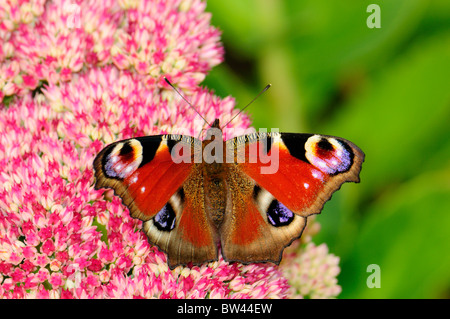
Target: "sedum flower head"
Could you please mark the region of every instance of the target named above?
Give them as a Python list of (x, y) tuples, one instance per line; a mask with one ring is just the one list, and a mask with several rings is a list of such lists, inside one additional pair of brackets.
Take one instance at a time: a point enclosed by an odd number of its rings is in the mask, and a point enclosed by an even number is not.
[(45, 83), (56, 84), (72, 80), (73, 76), (88, 68), (110, 65), (136, 73), (147, 89), (162, 85), (159, 79), (164, 74), (181, 88), (190, 89), (196, 86), (204, 79), (206, 72), (223, 60), (223, 49), (220, 43), (220, 32), (210, 25), (210, 14), (204, 11), (206, 4), (199, 0), (152, 0), (130, 1), (97, 0), (77, 1), (70, 0), (52, 1), (38, 0), (12, 1), (0, 0), (0, 100), (6, 96), (23, 95)]
[[(17, 2), (0, 0), (0, 149), (0, 298), (249, 298), (334, 297), (338, 290), (324, 292), (336, 276), (337, 260), (320, 246), (298, 242), (299, 249), (289, 249), (281, 266), (270, 264), (228, 264), (223, 259), (201, 266), (168, 268), (165, 254), (147, 242), (140, 220), (131, 218), (128, 210), (111, 190), (95, 190), (92, 163), (97, 153), (106, 145), (114, 141), (135, 136), (169, 133), (179, 133), (197, 136), (205, 122), (161, 79), (164, 74), (182, 90), (188, 99), (209, 122), (218, 117), (224, 124), (237, 114), (232, 97), (220, 98), (198, 85), (210, 69), (222, 61), (223, 54), (218, 31), (210, 25), (210, 15), (204, 11), (205, 3), (199, 0), (139, 1), (56, 1), (34, 0)], [(249, 119), (243, 114), (230, 124), (230, 136), (243, 133), (250, 125)]]
[(336, 276), (340, 273), (339, 262), (339, 258), (328, 252), (328, 247), (324, 244), (317, 246), (314, 243), (310, 242), (301, 248), (298, 254), (287, 260), (282, 267), (284, 274), (290, 281), (292, 297), (301, 298), (332, 298), (337, 296), (341, 291), (341, 287), (337, 284), (337, 280)]

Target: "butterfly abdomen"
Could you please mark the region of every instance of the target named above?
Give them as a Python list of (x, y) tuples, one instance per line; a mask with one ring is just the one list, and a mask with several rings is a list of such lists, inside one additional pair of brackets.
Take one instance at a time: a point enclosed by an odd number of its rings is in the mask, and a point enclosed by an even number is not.
[(212, 222), (218, 229), (222, 223), (224, 217), (226, 206), (226, 183), (224, 169), (224, 165), (215, 165), (218, 163), (214, 163), (210, 164), (204, 164), (204, 181), (205, 203), (205, 207), (206, 211), (210, 217)]

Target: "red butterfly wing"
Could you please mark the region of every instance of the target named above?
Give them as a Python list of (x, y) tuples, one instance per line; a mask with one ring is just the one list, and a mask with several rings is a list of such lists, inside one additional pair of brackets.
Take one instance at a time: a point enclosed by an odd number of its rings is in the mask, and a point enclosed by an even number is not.
[(344, 139), (330, 136), (306, 134), (277, 133), (273, 134), (269, 133), (269, 139), (261, 139), (257, 142), (258, 154), (251, 153), (250, 147), (251, 143), (246, 144), (247, 160), (239, 167), (261, 187), (267, 190), (282, 203), (295, 213), (304, 216), (320, 213), (323, 205), (344, 182), (359, 182), (359, 174), (365, 154), (354, 144)]
[(164, 135), (135, 138), (121, 141), (109, 145), (100, 152), (94, 161), (96, 180), (96, 188), (106, 187), (113, 188), (117, 194), (129, 208), (132, 216), (143, 220), (147, 220), (155, 216), (169, 200), (172, 195), (179, 189), (188, 176), (192, 165), (191, 163), (175, 163), (172, 158), (167, 141)]

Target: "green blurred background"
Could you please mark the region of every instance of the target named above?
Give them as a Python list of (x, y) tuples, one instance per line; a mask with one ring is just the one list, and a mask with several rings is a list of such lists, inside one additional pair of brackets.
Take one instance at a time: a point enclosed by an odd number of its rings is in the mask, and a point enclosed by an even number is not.
[[(235, 0), (221, 1), (209, 0), (207, 10), (212, 13), (212, 23), (221, 30), (226, 53), (225, 62), (212, 70), (203, 83), (221, 96), (231, 95), (236, 98), (238, 107), (243, 107), (268, 83), (274, 85), (247, 110), (256, 128), (277, 128), (286, 132), (308, 132), (340, 136), (355, 142), (366, 154), (360, 184), (345, 184), (326, 205), (318, 220), (323, 228), (314, 240), (317, 244), (325, 242), (332, 253), (341, 257), (341, 273), (338, 278), (343, 290), (339, 298), (450, 298), (450, 6), (449, 0), (334, 1), (316, 0)], [(381, 11), (381, 28), (368, 29), (366, 21), (370, 14), (366, 11), (370, 3), (379, 4)], [(366, 281), (370, 273), (366, 269), (371, 263), (381, 266), (380, 288), (368, 288)]]

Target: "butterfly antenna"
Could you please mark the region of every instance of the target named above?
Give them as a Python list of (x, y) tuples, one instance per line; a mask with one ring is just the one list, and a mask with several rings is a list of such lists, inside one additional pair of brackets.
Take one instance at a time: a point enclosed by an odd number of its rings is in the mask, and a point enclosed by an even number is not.
[(211, 125), (197, 110), (182, 94), (178, 91), (166, 77), (164, 77), (164, 79), (167, 83), (167, 84), (171, 86), (175, 91), (197, 114), (204, 120), (206, 124), (211, 127)]
[(251, 101), (243, 108), (229, 121), (220, 129), (222, 129), (224, 128), (231, 122), (239, 115), (249, 106), (262, 94), (266, 91), (271, 87), (271, 84), (268, 84), (262, 91), (258, 93), (256, 97)]

